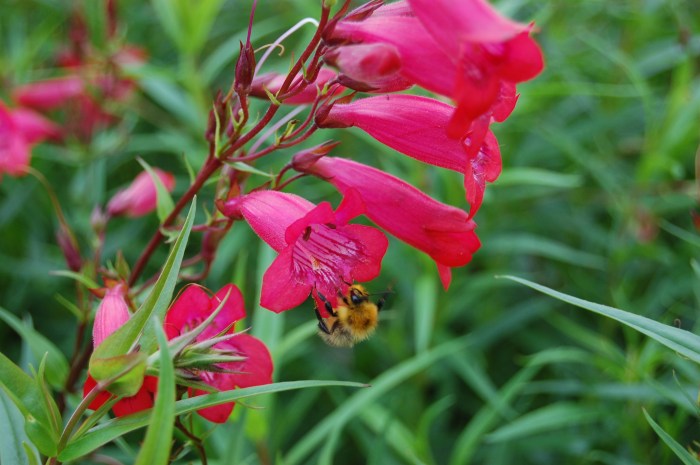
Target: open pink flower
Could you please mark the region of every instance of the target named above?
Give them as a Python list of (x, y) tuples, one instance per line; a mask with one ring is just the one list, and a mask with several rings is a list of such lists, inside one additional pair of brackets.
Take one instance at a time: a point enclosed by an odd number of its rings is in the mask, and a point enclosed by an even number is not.
[[(224, 301), (223, 306), (212, 323), (196, 337), (196, 342), (205, 341), (225, 331), (228, 335), (233, 333), (236, 322), (246, 317), (242, 294), (236, 286), (229, 284), (220, 289), (212, 298), (200, 287), (195, 285), (186, 287), (167, 312), (164, 322), (164, 329), (169, 340), (196, 327), (209, 317)], [(268, 349), (261, 340), (247, 334), (237, 334), (230, 339), (214, 344), (213, 349), (242, 356), (244, 360), (217, 364), (218, 368), (226, 372), (200, 370), (197, 374), (202, 381), (216, 390), (223, 391), (272, 383), (273, 364)], [(210, 421), (223, 424), (228, 418), (235, 405), (230, 403), (198, 410), (199, 414)], [(207, 394), (204, 390), (192, 389), (189, 396)]]
[(470, 216), (474, 215), (481, 204), (486, 182), (494, 182), (501, 170), (500, 152), (496, 138), (488, 128), (488, 121), (481, 120), (486, 126), (474, 125), (472, 131), (460, 139), (449, 138), (445, 132), (454, 111), (453, 107), (445, 103), (429, 98), (411, 95), (396, 94), (361, 99), (345, 104), (335, 104), (326, 112), (320, 112), (317, 118), (317, 124), (321, 127), (358, 127), (382, 143), (402, 153), (425, 163), (463, 173), (466, 197), (470, 204)]
[[(157, 203), (157, 190), (153, 179), (147, 171), (139, 173), (129, 187), (116, 193), (109, 202), (107, 206), (107, 211), (109, 215), (114, 216), (124, 215), (130, 217), (137, 217), (145, 215), (155, 210)], [(165, 187), (170, 193), (175, 185), (175, 180), (172, 174), (154, 167), (154, 171)]]
[(436, 262), (443, 285), (447, 289), (451, 280), (451, 268), (466, 265), (481, 245), (474, 231), (475, 223), (460, 209), (438, 202), (407, 183), (383, 171), (346, 159), (330, 157), (324, 157), (316, 161), (296, 159), (294, 165), (295, 169), (317, 176), (331, 183), (344, 195), (355, 193), (361, 197), (366, 209), (365, 214), (375, 223), (406, 243), (426, 253)]
[(0, 100), (0, 177), (3, 172), (15, 177), (25, 174), (30, 162), (32, 145), (46, 139), (59, 140), (62, 134), (60, 128), (50, 121), (28, 109), (22, 108), (8, 109)]
[(333, 40), (354, 43), (387, 43), (397, 48), (402, 62), (401, 73), (403, 77), (429, 90), (452, 98), (457, 106), (447, 128), (450, 137), (459, 138), (467, 131), (475, 119), (487, 113), (504, 112), (494, 109), (503, 103), (498, 97), (504, 93), (503, 86), (513, 89), (513, 84), (531, 79), (541, 72), (544, 63), (540, 49), (530, 36), (531, 26), (515, 23), (503, 17), (484, 0), (453, 1), (449, 0), (403, 0), (376, 9), (370, 16), (360, 20), (346, 20), (338, 22), (333, 33)]
[(356, 195), (348, 193), (335, 212), (327, 202), (316, 205), (296, 195), (267, 190), (258, 191), (227, 201), (219, 206), (220, 210), (229, 217), (245, 218), (255, 232), (279, 254), (262, 278), (261, 306), (276, 312), (287, 310), (299, 305), (314, 291), (322, 293), (333, 303), (339, 290), (344, 290), (352, 281), (367, 281), (375, 278), (380, 273), (381, 261), (388, 246), (387, 238), (379, 231), (368, 226), (348, 224), (349, 220), (363, 212), (362, 200)]

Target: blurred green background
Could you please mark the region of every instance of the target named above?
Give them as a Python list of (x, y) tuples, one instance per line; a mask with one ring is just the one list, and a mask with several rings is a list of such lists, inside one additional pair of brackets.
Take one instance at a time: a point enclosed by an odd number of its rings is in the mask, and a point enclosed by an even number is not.
[[(495, 126), (505, 165), (500, 179), (487, 189), (483, 206), (475, 218), (483, 246), (469, 266), (455, 270), (451, 290), (443, 292), (431, 260), (393, 239), (380, 278), (367, 285), (374, 292), (393, 289), (376, 336), (351, 350), (328, 348), (316, 335), (311, 302), (279, 316), (256, 307), (260, 278), (275, 255), (241, 222), (225, 240), (206, 284), (213, 290), (232, 280), (244, 290), (253, 333), (266, 341), (274, 356), (276, 380), (332, 379), (368, 382), (372, 388), (293, 391), (250, 400), (235, 410), (235, 421), (213, 430), (202, 422), (212, 463), (219, 464), (527, 464), (671, 464), (679, 461), (644, 420), (643, 408), (684, 447), (700, 439), (696, 400), (700, 378), (699, 366), (618, 323), (565, 304), (497, 276), (517, 275), (581, 298), (619, 308), (692, 331), (698, 330), (699, 235), (692, 218), (699, 198), (694, 166), (700, 131), (700, 3), (695, 0), (498, 1), (499, 10), (523, 22), (535, 21), (548, 66), (535, 81), (518, 86), (522, 97), (510, 119)], [(92, 240), (88, 219), (95, 204), (103, 204), (141, 169), (134, 157), (177, 173), (176, 194), (184, 192), (189, 180), (183, 159), (197, 168), (207, 151), (202, 136), (212, 95), (230, 85), (239, 40), (244, 40), (251, 1), (118, 1), (121, 34), (125, 41), (148, 49), (148, 65), (133, 71), (141, 90), (120, 124), (98, 135), (89, 145), (36, 146), (32, 165), (50, 179), (85, 251)], [(48, 273), (66, 267), (54, 239), (56, 223), (47, 195), (34, 178), (2, 178), (0, 190), (0, 305), (17, 315), (32, 319), (37, 329), (71, 355), (76, 320), (56, 296), (74, 299), (74, 283)], [(72, 7), (84, 8), (95, 48), (105, 47), (102, 1), (0, 0), (0, 95), (6, 102), (13, 86), (56, 75), (51, 59), (66, 40)], [(309, 144), (333, 137), (343, 141), (334, 154), (361, 160), (398, 175), (444, 202), (466, 208), (461, 176), (409, 160), (354, 130), (317, 134)], [(303, 17), (318, 17), (317, 0), (259, 1), (253, 37), (255, 48), (269, 43)], [(132, 265), (158, 223), (154, 217), (110, 222), (105, 259), (113, 261), (119, 249)], [(314, 201), (340, 199), (331, 187), (315, 179), (294, 182), (289, 189)], [(33, 355), (10, 328), (0, 323), (1, 352), (28, 364)], [(288, 40), (283, 57), (273, 56), (265, 68), (283, 70), (314, 31), (308, 25)], [(101, 451), (129, 464), (140, 439), (136, 434)], [(273, 172), (285, 163), (292, 150), (263, 160), (255, 167)], [(165, 248), (151, 261), (151, 273), (164, 260)], [(211, 187), (200, 198), (211, 211)], [(196, 252), (200, 238), (194, 235), (189, 248)]]

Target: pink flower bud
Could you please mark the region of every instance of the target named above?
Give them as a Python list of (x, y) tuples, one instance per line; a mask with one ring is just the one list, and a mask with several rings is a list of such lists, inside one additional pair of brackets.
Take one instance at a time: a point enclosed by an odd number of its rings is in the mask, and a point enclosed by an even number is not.
[[(157, 205), (157, 193), (155, 185), (149, 173), (144, 171), (138, 175), (129, 187), (118, 192), (109, 202), (107, 206), (107, 213), (111, 216), (117, 216), (122, 215), (130, 217), (136, 217), (146, 215), (155, 209)], [(170, 173), (154, 168), (154, 171), (169, 192), (173, 190), (175, 183), (174, 176)]]
[(256, 61), (253, 48), (249, 43), (245, 45), (241, 42), (240, 45), (240, 52), (238, 60), (236, 64), (234, 87), (237, 93), (249, 94), (254, 73)]
[(99, 346), (106, 338), (127, 322), (130, 317), (130, 313), (125, 299), (126, 289), (124, 284), (118, 284), (107, 290), (105, 296), (99, 306), (96, 313), (93, 329), (93, 343), (95, 348)]

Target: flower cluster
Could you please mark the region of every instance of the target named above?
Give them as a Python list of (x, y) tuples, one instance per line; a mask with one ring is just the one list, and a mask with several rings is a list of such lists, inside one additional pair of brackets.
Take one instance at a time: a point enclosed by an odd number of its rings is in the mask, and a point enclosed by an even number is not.
[[(155, 251), (182, 227), (181, 212), (207, 186), (215, 186), (213, 199), (201, 194), (199, 202), (209, 202), (205, 220), (190, 229), (201, 234), (201, 249), (185, 259), (187, 272), (169, 271), (173, 277), (188, 282), (163, 317), (162, 328), (173, 349), (179, 397), (272, 383), (272, 362), (264, 342), (234, 328), (245, 316), (242, 292), (233, 284), (226, 284), (212, 296), (199, 283), (207, 278), (222, 239), (236, 222), (244, 222), (278, 254), (263, 276), (260, 305), (276, 313), (296, 308), (311, 296), (316, 301), (319, 327), (329, 336), (339, 322), (348, 323), (351, 308), (363, 308), (366, 326), (362, 337), (349, 337), (350, 341), (362, 340), (374, 329), (382, 302), (373, 303), (361, 284), (378, 278), (389, 243), (387, 233), (432, 258), (444, 287), (449, 288), (454, 268), (467, 265), (480, 247), (474, 216), (481, 205), (487, 183), (495, 181), (501, 170), (501, 152), (490, 125), (507, 119), (517, 103), (516, 85), (537, 76), (544, 64), (540, 50), (531, 35), (534, 28), (505, 18), (484, 0), (400, 0), (389, 3), (373, 0), (349, 12), (350, 0), (344, 0), (333, 14), (328, 2), (319, 0), (321, 10), (315, 33), (286, 74), (261, 72), (273, 46), (262, 56), (255, 56), (252, 17), (245, 43), (241, 45), (231, 88), (214, 97), (204, 137), (210, 149), (192, 169), (191, 183), (174, 203), (167, 198), (175, 186), (174, 174), (149, 166), (105, 205), (94, 208), (90, 240), (79, 241), (57, 207), (60, 225), (59, 241), (70, 269), (92, 281), (102, 280), (107, 288), (91, 291), (102, 299), (93, 320), (93, 343), (74, 358), (71, 379), (78, 379), (93, 348), (107, 354), (112, 334), (135, 320), (131, 309), (160, 274), (147, 266)], [(84, 26), (77, 15), (71, 50), (58, 56), (60, 76), (19, 86), (12, 91), (13, 108), (0, 104), (0, 171), (15, 176), (27, 171), (31, 145), (45, 139), (85, 141), (118, 118), (103, 103), (123, 102), (135, 95), (139, 85), (118, 71), (146, 59), (144, 51), (115, 42), (109, 57), (97, 57), (85, 39)], [(423, 163), (462, 173), (468, 210), (441, 202), (394, 175), (352, 159), (352, 154), (329, 155), (339, 144), (332, 140), (313, 147), (300, 147), (314, 133), (355, 127), (395, 151)], [(118, 394), (111, 410), (119, 417), (152, 407), (158, 391), (157, 363), (141, 363), (137, 384), (124, 391), (92, 363), (84, 385), (85, 403), (96, 410)], [(113, 261), (102, 259), (111, 219), (118, 216), (134, 218), (152, 213), (158, 207), (160, 224), (132, 267), (121, 254)], [(343, 198), (335, 209), (328, 201), (312, 202), (290, 188), (300, 178), (333, 186)], [(155, 348), (137, 344), (100, 359), (111, 363), (123, 356), (152, 361)], [(271, 153), (291, 155), (268, 176), (253, 165)], [(220, 424), (230, 416), (233, 403), (198, 410), (204, 418)], [(61, 128), (36, 112), (69, 112)], [(114, 1), (107, 1), (109, 30), (114, 34)], [(442, 98), (432, 98), (409, 93), (415, 85)], [(355, 222), (362, 214), (375, 226)], [(92, 254), (79, 246), (89, 242)]]

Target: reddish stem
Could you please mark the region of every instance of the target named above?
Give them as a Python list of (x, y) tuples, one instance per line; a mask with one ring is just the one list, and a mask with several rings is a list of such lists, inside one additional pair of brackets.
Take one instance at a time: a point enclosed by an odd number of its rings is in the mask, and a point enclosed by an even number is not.
[[(208, 157), (204, 165), (193, 183), (187, 191), (179, 200), (167, 218), (166, 218), (161, 226), (166, 227), (173, 223), (180, 213), (199, 191), (212, 174), (222, 166), (222, 161), (215, 157)], [(152, 237), (146, 248), (135, 264), (128, 281), (129, 287), (133, 285), (141, 274), (151, 256), (160, 244), (164, 237), (159, 228)]]

